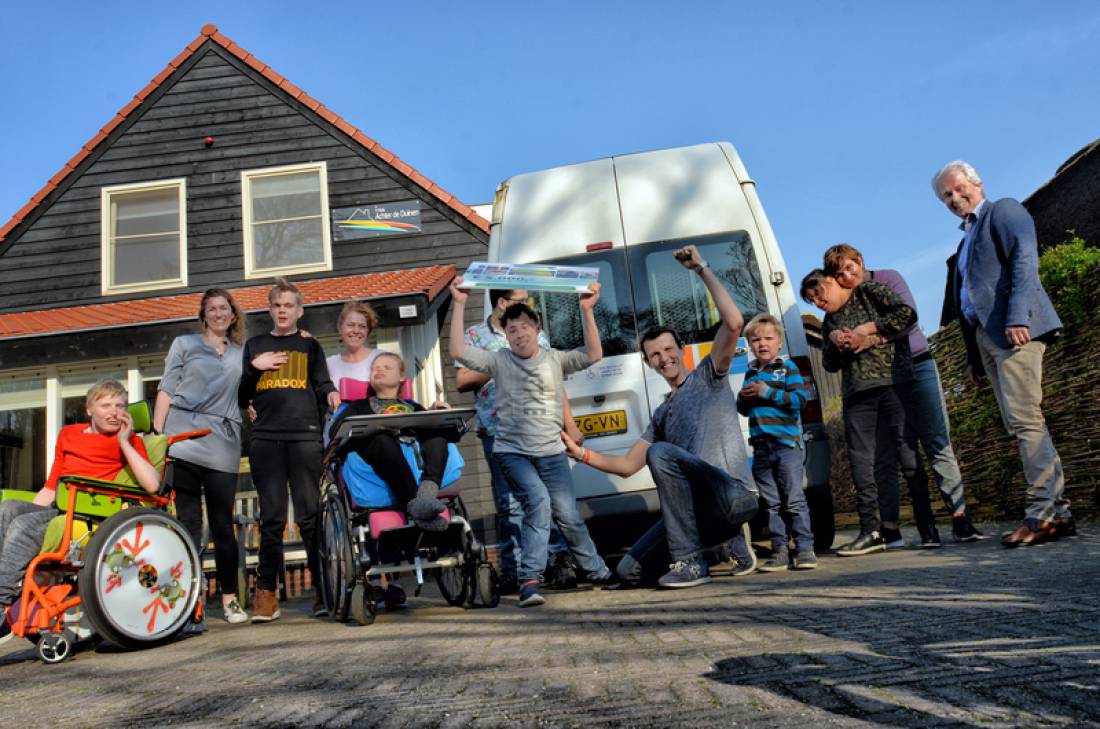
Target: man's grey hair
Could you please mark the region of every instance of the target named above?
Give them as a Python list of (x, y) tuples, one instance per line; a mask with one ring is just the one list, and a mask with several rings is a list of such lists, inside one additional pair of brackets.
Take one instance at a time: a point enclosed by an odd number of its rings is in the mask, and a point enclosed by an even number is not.
[(947, 174), (956, 170), (961, 171), (968, 180), (970, 182), (975, 185), (982, 185), (982, 180), (973, 166), (967, 162), (962, 160), (955, 160), (948, 163), (941, 168), (932, 179), (932, 187), (937, 199), (940, 194), (938, 187), (939, 180)]

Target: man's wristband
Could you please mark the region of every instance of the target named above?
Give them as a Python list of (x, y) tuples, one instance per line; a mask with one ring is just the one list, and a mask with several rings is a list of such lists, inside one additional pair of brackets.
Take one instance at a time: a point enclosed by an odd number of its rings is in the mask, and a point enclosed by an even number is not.
[(584, 447), (582, 449), (582, 455), (580, 459), (579, 459), (582, 464), (588, 464), (591, 456), (591, 452), (588, 448)]
[(704, 270), (710, 268), (709, 263), (704, 261), (695, 271), (702, 277)]

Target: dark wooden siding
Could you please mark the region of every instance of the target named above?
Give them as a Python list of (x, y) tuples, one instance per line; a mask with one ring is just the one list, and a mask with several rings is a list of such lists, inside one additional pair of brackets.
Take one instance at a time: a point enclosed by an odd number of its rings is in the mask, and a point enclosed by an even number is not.
[[(422, 234), (333, 243), (333, 271), (292, 277), (296, 279), (454, 263), (461, 269), (487, 254), (487, 236), (395, 170), (272, 87), (269, 82), (211, 43), (182, 66), (178, 79), (169, 81), (123, 124), (59, 190), (24, 229), (17, 229), (9, 247), (0, 257), (0, 310), (13, 311), (131, 299), (252, 283), (244, 280), (240, 171), (324, 160), (327, 164), (329, 204), (332, 208), (420, 199)], [(100, 292), (100, 192), (102, 187), (181, 177), (186, 179), (189, 284), (186, 288), (103, 297)], [(472, 433), (463, 440), (465, 499), (475, 525), (491, 538), (493, 508), (487, 470), (477, 438)], [(150, 328), (117, 330), (113, 339), (117, 356), (154, 351), (163, 338)], [(455, 392), (453, 366), (448, 362), (445, 319), (442, 344), (447, 400), (455, 404), (469, 404), (473, 397)], [(71, 336), (65, 342), (43, 339), (44, 360), (57, 364), (72, 360)], [(482, 316), (481, 297), (473, 297), (466, 316), (471, 323)], [(308, 312), (304, 325), (326, 332), (335, 321), (313, 319)], [(213, 147), (205, 148), (203, 138), (208, 135), (217, 139)]]
[[(273, 87), (269, 82), (211, 43), (182, 67), (179, 78), (168, 82), (109, 139), (102, 143), (87, 167), (67, 180), (58, 196), (16, 239), (0, 259), (0, 309), (9, 311), (134, 298), (157, 294), (129, 294), (104, 297), (100, 294), (100, 192), (103, 187), (182, 177), (187, 182), (188, 287), (157, 292), (161, 294), (245, 284), (241, 211), (240, 173), (245, 170), (321, 161), (327, 164), (330, 208), (421, 199), (422, 233), (396, 238), (377, 238), (333, 243), (333, 271), (304, 276), (313, 277), (451, 263), (461, 266), (487, 253), (487, 237), (417, 185)], [(209, 135), (217, 140), (207, 149), (202, 140)]]

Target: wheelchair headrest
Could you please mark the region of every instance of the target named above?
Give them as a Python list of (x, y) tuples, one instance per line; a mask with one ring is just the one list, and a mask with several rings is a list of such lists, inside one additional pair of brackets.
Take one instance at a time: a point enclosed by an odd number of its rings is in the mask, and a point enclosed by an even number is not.
[[(341, 378), (338, 384), (341, 400), (350, 401), (366, 399), (373, 394), (369, 381), (358, 380), (349, 378)], [(398, 394), (400, 398), (406, 400), (413, 400), (413, 384), (411, 379), (405, 377), (402, 381)]]
[(152, 432), (152, 409), (147, 401), (143, 400), (128, 405), (128, 411), (132, 419), (134, 432), (139, 434)]

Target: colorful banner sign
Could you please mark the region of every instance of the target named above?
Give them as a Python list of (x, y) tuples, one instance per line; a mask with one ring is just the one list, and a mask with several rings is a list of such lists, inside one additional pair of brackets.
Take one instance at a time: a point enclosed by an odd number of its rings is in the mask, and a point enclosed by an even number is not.
[(463, 275), (463, 289), (517, 289), (553, 291), (579, 293), (587, 291), (589, 283), (598, 281), (599, 269), (594, 267), (573, 267), (544, 264), (520, 264), (473, 262)]
[(405, 202), (369, 205), (336, 209), (332, 210), (332, 231), (334, 240), (338, 241), (383, 236), (401, 235), (421, 232), (420, 202), (414, 200)]

